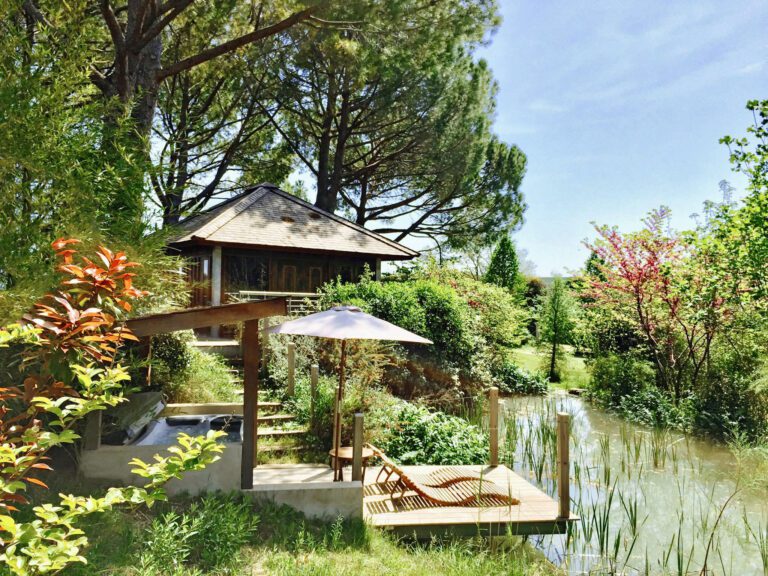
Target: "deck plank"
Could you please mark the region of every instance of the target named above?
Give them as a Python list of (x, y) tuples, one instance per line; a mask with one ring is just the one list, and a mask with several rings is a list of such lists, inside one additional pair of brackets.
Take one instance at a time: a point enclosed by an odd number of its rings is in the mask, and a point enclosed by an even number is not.
[[(516, 505), (457, 507), (437, 506), (408, 491), (400, 501), (394, 501), (389, 494), (390, 484), (376, 482), (380, 467), (370, 467), (366, 470), (363, 494), (363, 517), (370, 525), (404, 535), (428, 538), (434, 535), (449, 534), (470, 536), (480, 534), (504, 534), (508, 531), (515, 534), (559, 534), (565, 532), (569, 523), (576, 521), (578, 517), (572, 513), (568, 520), (558, 518), (559, 509), (558, 502), (517, 474), (503, 465), (495, 468), (480, 466), (455, 466), (459, 468), (479, 473), (489, 480), (508, 490), (508, 494), (521, 502)], [(321, 482), (332, 483), (332, 470), (326, 465), (281, 465), (259, 466), (254, 471), (254, 485), (272, 485)], [(439, 466), (403, 466), (405, 473), (412, 469), (423, 475), (443, 467)], [(349, 480), (351, 469), (345, 467), (344, 477)]]
[[(379, 469), (368, 469), (364, 494), (364, 518), (373, 526), (390, 529), (405, 533), (429, 532), (444, 528), (463, 527), (469, 529), (492, 526), (494, 532), (501, 533), (507, 529), (515, 533), (562, 533), (570, 522), (578, 519), (573, 513), (568, 521), (558, 518), (558, 502), (506, 467), (456, 466), (459, 468), (481, 473), (483, 477), (506, 489), (509, 495), (521, 501), (516, 505), (496, 505), (492, 502), (483, 506), (466, 507), (447, 507), (431, 504), (412, 492), (406, 492), (403, 498), (393, 500), (389, 494), (387, 485), (374, 483)], [(415, 467), (403, 466), (406, 473), (411, 469), (420, 474), (425, 474), (440, 468), (439, 466), (423, 466)]]

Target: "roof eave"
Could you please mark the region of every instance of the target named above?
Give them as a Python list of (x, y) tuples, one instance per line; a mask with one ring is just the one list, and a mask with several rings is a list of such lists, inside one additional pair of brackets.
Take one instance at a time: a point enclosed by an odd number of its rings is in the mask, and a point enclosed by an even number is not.
[(246, 243), (222, 242), (195, 236), (182, 240), (169, 242), (167, 246), (178, 249), (195, 246), (218, 246), (232, 248), (295, 253), (297, 252), (330, 255), (357, 256), (366, 256), (383, 260), (410, 260), (419, 256), (419, 252), (408, 249), (401, 254), (386, 254), (375, 252), (357, 250), (353, 251), (325, 250), (320, 248), (310, 247), (277, 246), (273, 245)]

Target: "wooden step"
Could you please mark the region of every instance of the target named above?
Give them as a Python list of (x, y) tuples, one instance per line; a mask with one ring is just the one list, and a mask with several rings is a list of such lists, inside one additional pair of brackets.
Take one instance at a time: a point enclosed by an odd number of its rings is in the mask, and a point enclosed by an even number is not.
[(311, 447), (307, 445), (272, 445), (274, 446), (258, 447), (258, 453), (266, 453), (285, 452), (306, 450)]
[(283, 422), (295, 420), (295, 416), (288, 414), (274, 414), (272, 415), (266, 415), (258, 417), (258, 423), (279, 422)]
[(262, 400), (258, 402), (258, 408), (261, 409), (263, 408), (268, 409), (278, 409), (282, 408), (282, 403), (277, 401), (266, 401)]
[[(167, 404), (161, 415), (163, 416), (184, 415), (221, 414), (230, 414), (243, 415), (243, 404), (239, 402), (232, 403), (218, 403), (198, 404), (194, 403), (174, 404)], [(261, 410), (278, 410), (282, 408), (282, 403), (270, 401), (260, 401), (257, 407)]]
[(272, 428), (264, 428), (258, 430), (257, 437), (280, 437), (297, 436), (305, 434), (309, 431), (303, 428), (301, 429), (291, 429), (287, 430)]

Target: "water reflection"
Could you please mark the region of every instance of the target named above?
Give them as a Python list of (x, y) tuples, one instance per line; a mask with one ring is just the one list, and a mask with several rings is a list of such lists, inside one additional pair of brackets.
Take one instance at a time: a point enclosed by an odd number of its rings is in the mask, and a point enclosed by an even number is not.
[(581, 518), (568, 542), (562, 535), (539, 538), (535, 543), (550, 559), (568, 569), (569, 574), (700, 574), (705, 565), (710, 574), (749, 575), (767, 574), (765, 564), (768, 560), (768, 491), (764, 488), (745, 487), (739, 462), (726, 446), (701, 439), (634, 425), (591, 406), (580, 399), (562, 395), (546, 399), (525, 397), (505, 399), (501, 429), (504, 442), (503, 458), (509, 466), (551, 495), (556, 495), (555, 415), (559, 410), (571, 414), (571, 493), (573, 509)]

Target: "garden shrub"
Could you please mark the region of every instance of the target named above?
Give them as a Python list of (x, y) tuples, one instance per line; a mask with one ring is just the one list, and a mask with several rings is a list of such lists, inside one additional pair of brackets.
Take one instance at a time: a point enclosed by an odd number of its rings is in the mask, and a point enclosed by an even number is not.
[[(377, 443), (383, 438), (392, 421), (393, 414), (400, 401), (379, 386), (368, 386), (352, 378), (346, 385), (342, 409), (342, 442), (348, 444), (352, 442), (352, 433), (353, 415), (358, 412), (363, 413), (365, 417), (365, 442)], [(333, 407), (339, 381), (333, 376), (320, 375), (318, 382), (315, 404), (315, 424), (310, 430), (311, 435), (317, 445), (326, 447), (330, 446), (333, 426)], [(303, 425), (309, 425), (312, 421), (310, 379), (303, 376), (296, 379), (295, 396), (286, 398), (283, 403), (286, 410), (295, 415), (296, 422)]]
[(191, 347), (191, 358), (190, 367), (183, 382), (177, 391), (174, 402), (206, 403), (221, 401), (234, 401), (238, 399), (235, 390), (231, 368), (226, 359), (220, 355), (201, 351)]
[(543, 375), (536, 373), (531, 373), (515, 364), (514, 362), (507, 360), (494, 369), (494, 376), (496, 379), (496, 385), (502, 393), (510, 394), (533, 395), (545, 395), (548, 390), (548, 381)]
[(359, 284), (328, 283), (323, 289), (320, 305), (323, 309), (338, 304), (353, 304), (374, 315), (432, 340), (433, 346), (402, 345), (392, 357), (392, 361), (385, 374), (384, 383), (402, 397), (438, 398), (443, 404), (449, 396), (459, 401), (492, 383), (491, 362), (507, 354), (510, 347), (520, 345), (525, 337), (527, 316), (513, 296), (505, 289), (475, 281), (460, 273), (436, 269), (411, 274), (397, 281), (374, 281), (365, 277)]
[(413, 288), (424, 314), (425, 319), (426, 337), (433, 341), (436, 349), (440, 354), (444, 354), (454, 362), (463, 367), (469, 366), (470, 357), (475, 346), (469, 337), (469, 324), (468, 320), (469, 312), (467, 305), (461, 301), (455, 291), (449, 287), (440, 285), (432, 281), (422, 280), (414, 283)]
[[(183, 331), (152, 336), (152, 354), (150, 359), (152, 387), (160, 389), (163, 393), (167, 402), (174, 403), (203, 403), (229, 401), (236, 401), (236, 397), (231, 369), (227, 361), (220, 355), (201, 351), (192, 345), (194, 334), (190, 331)], [(132, 372), (132, 382), (134, 386), (142, 386), (144, 382), (143, 362), (134, 361)]]
[(218, 574), (235, 574), (241, 562), (240, 550), (252, 540), (258, 524), (258, 518), (254, 513), (251, 502), (245, 498), (233, 495), (216, 494), (206, 496), (192, 503), (188, 509), (181, 513), (170, 511), (154, 519), (148, 528), (139, 560), (140, 571), (148, 576), (158, 574), (175, 575), (204, 574), (214, 572)]
[(489, 452), (489, 438), (481, 429), (461, 418), (430, 410), (422, 406), (403, 402), (393, 416), (387, 438), (382, 443), (381, 448), (391, 457), (402, 464), (425, 465), (448, 465), (479, 464), (487, 462)]
[(751, 442), (763, 440), (768, 434), (768, 401), (765, 396), (751, 388), (754, 374), (726, 373), (719, 372), (712, 375), (710, 380), (697, 391), (695, 402), (695, 424), (697, 428), (720, 439), (728, 439), (735, 434), (743, 434)]
[(655, 387), (645, 387), (622, 397), (615, 407), (623, 417), (633, 422), (661, 428), (673, 428), (683, 431), (687, 431), (691, 429), (693, 414), (693, 398), (682, 399), (677, 405), (672, 401), (670, 395)]
[(625, 396), (635, 395), (638, 391), (655, 386), (655, 371), (649, 362), (633, 354), (612, 354), (596, 357), (591, 364), (592, 381), (590, 388), (590, 395), (606, 406), (617, 406)]
[[(330, 445), (332, 426), (334, 400), (337, 390), (338, 380), (329, 376), (321, 375), (318, 380), (314, 409), (314, 427), (309, 431), (317, 442), (324, 446)], [(285, 398), (283, 402), (284, 409), (295, 416), (295, 421), (302, 425), (309, 425), (312, 421), (311, 390), (310, 377), (302, 375), (296, 378), (294, 396)]]
[(184, 372), (188, 370), (192, 361), (192, 355), (189, 344), (194, 338), (192, 331), (180, 331), (161, 334), (153, 336), (151, 340), (153, 371), (159, 368), (165, 368), (171, 374), (175, 374)]
[(198, 528), (191, 540), (193, 551), (192, 558), (196, 565), (206, 571), (215, 570), (219, 573), (234, 573), (241, 548), (250, 542), (257, 527), (258, 519), (254, 514), (250, 500), (246, 497), (234, 495), (208, 495), (193, 503), (187, 514), (195, 519)]
[(196, 519), (171, 511), (159, 517), (155, 518), (147, 529), (142, 552), (139, 559), (140, 571), (142, 575), (165, 574), (169, 576), (183, 575), (186, 571), (185, 566), (192, 551), (191, 539), (197, 534), (198, 526)]

